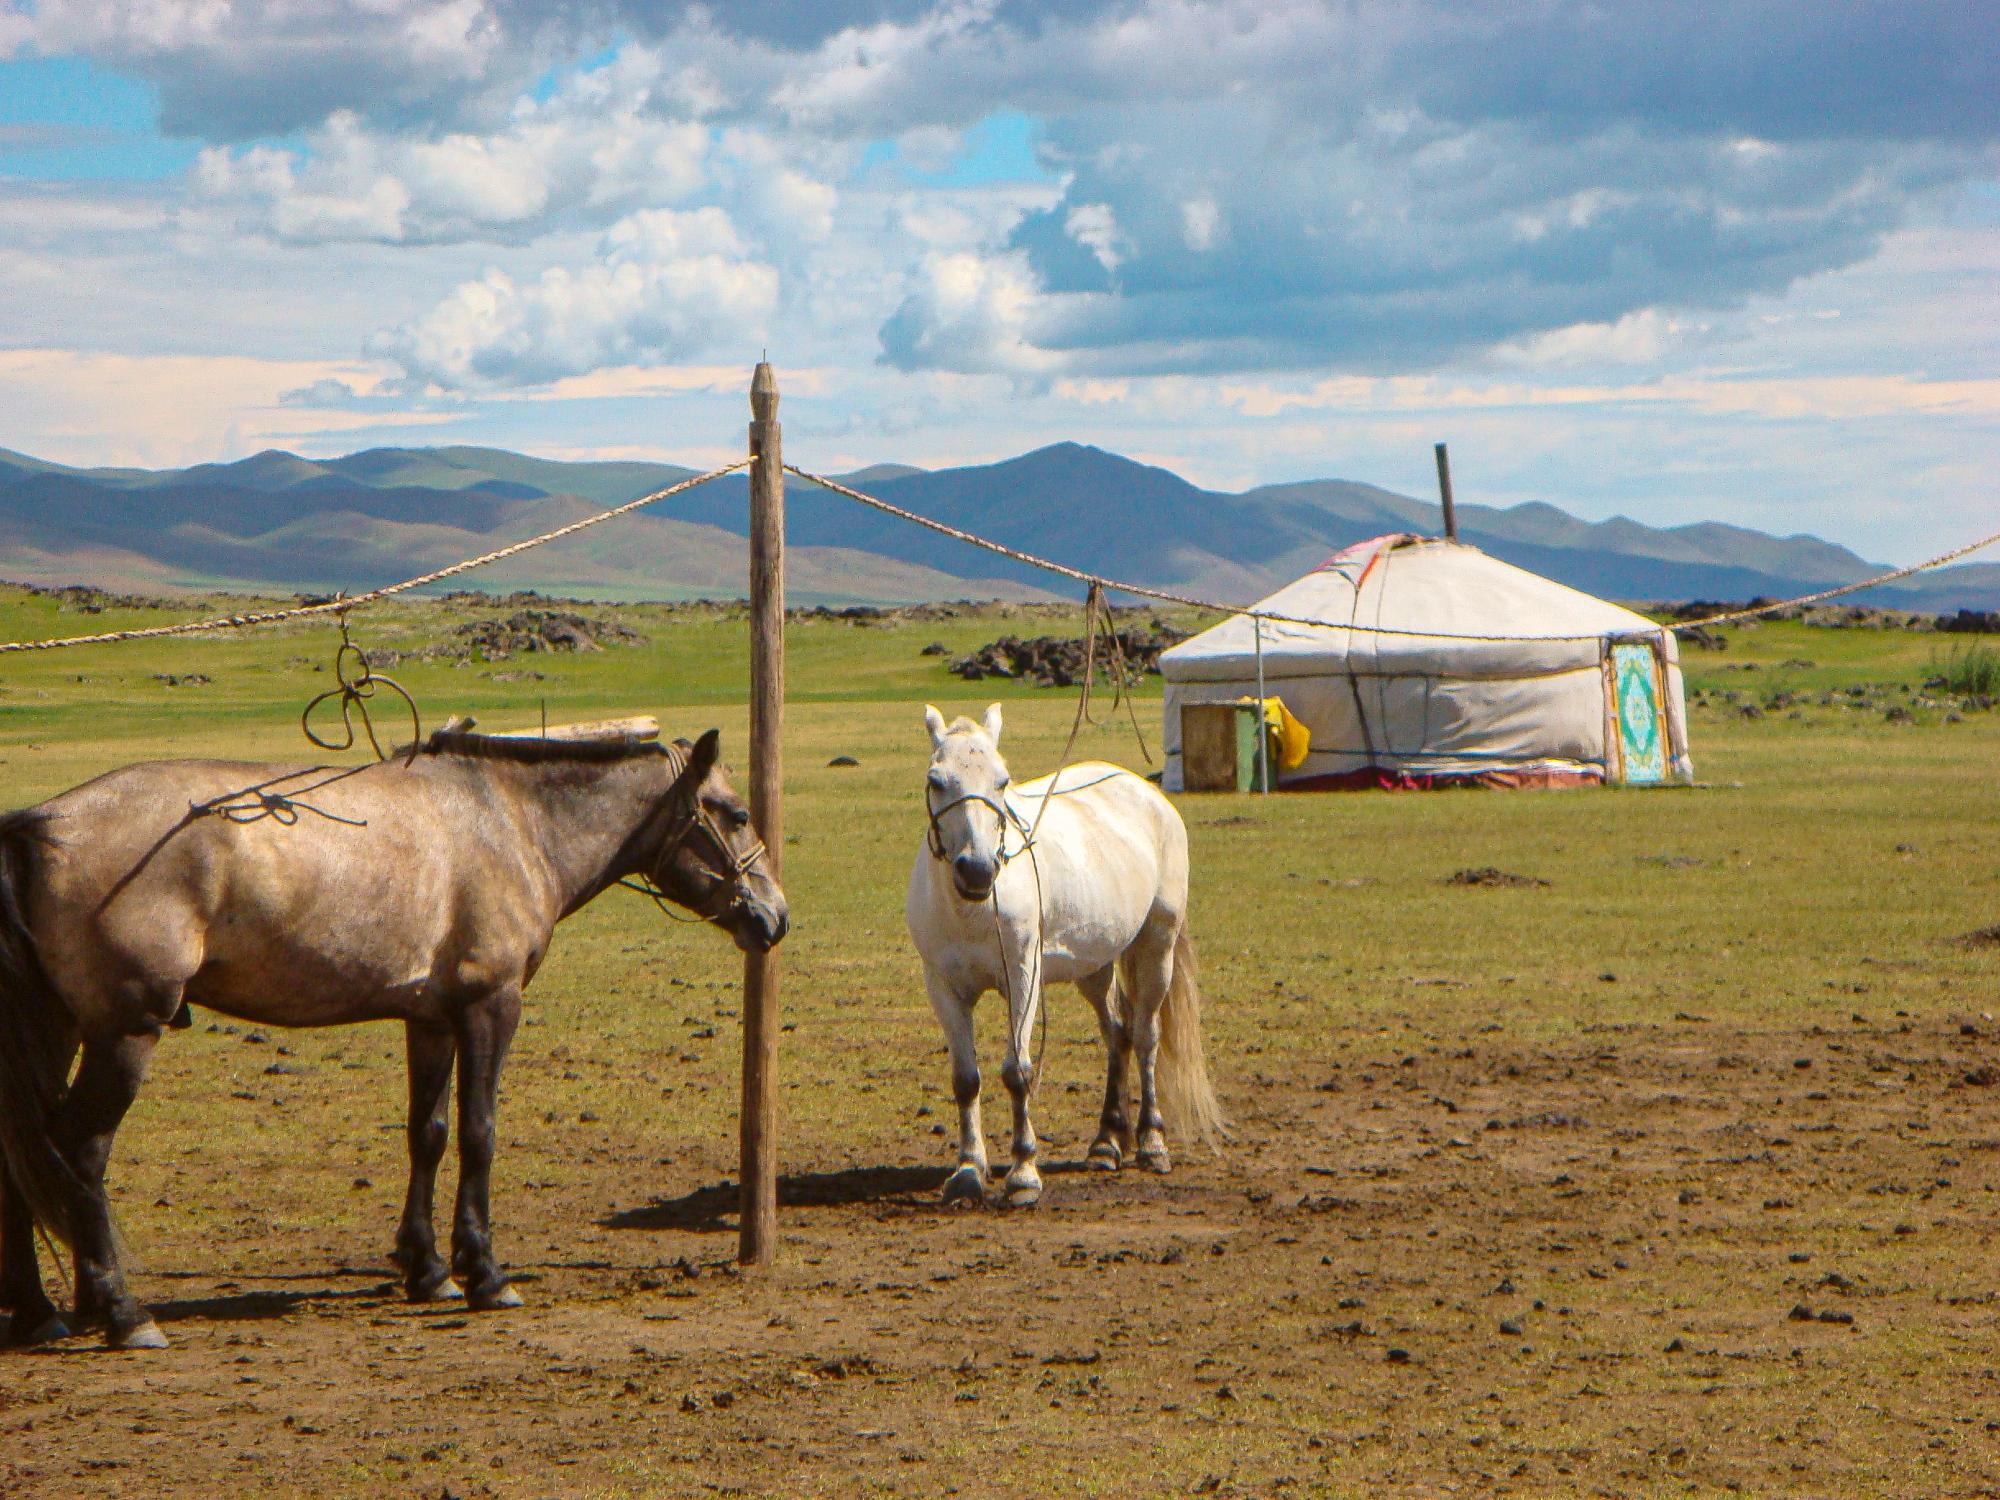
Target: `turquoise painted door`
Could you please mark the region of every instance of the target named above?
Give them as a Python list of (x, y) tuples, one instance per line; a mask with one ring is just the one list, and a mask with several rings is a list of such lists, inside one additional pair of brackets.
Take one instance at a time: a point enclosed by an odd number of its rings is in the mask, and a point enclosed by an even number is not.
[(1615, 704), (1625, 784), (1654, 786), (1665, 781), (1667, 772), (1665, 726), (1661, 708), (1657, 660), (1652, 646), (1641, 642), (1623, 642), (1612, 645)]

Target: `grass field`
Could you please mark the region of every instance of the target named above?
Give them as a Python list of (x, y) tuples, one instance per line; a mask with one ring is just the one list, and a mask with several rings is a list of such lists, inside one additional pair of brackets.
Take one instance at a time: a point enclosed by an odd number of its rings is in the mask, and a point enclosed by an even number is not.
[[(1956, 642), (1931, 634), (1762, 625), (1688, 661), (1698, 790), (1187, 799), (1211, 1059), (1240, 1138), (1219, 1157), (1184, 1148), (1169, 1179), (1065, 1172), (1094, 1128), (1100, 1062), (1093, 1019), (1071, 991), (1053, 995), (1040, 1123), (1050, 1192), (1035, 1211), (942, 1211), (933, 1201), (954, 1144), (943, 1051), (901, 923), (901, 890), (921, 833), (922, 702), (965, 711), (1002, 696), (1016, 775), (1049, 769), (1070, 725), (1071, 695), (958, 683), (918, 649), (1069, 626), (988, 614), (891, 624), (804, 620), (790, 631), (783, 1264), (753, 1277), (732, 1271), (737, 955), (713, 932), (665, 925), (637, 896), (607, 895), (560, 930), (504, 1082), (494, 1230), (530, 1305), (489, 1318), (406, 1308), (383, 1285), (402, 1177), (400, 1036), (384, 1028), (264, 1036), (208, 1017), (165, 1043), (113, 1161), (114, 1194), (172, 1351), (141, 1359), (73, 1349), (0, 1359), (0, 1486), (7, 1493), (640, 1494), (1988, 1494), (2000, 1492), (2000, 1043), (1995, 948), (1957, 939), (2000, 921), (2000, 716), (1955, 710), (1923, 687)], [(296, 711), (324, 685), (335, 632), (321, 622), (226, 638), (137, 643), (0, 659), (0, 804), (22, 805), (131, 759), (200, 754), (303, 759)], [(431, 719), (472, 711), (488, 728), (641, 711), (742, 754), (744, 626), (729, 610), (620, 608), (649, 644), (586, 655), (395, 667)], [(147, 610), (87, 614), (0, 592), (0, 640), (159, 621)], [(482, 608), (463, 601), (384, 608), (356, 623), (367, 645), (413, 647)], [(1079, 752), (1132, 762), (1130, 728), (1086, 730)], [(1546, 885), (1454, 887), (1453, 871), (1491, 865)], [(1004, 1161), (1005, 1093), (988, 1089), (988, 1127)], [(981, 1019), (992, 1078), (1000, 1028), (990, 1000)], [(1157, 741), (1157, 685), (1140, 718)]]

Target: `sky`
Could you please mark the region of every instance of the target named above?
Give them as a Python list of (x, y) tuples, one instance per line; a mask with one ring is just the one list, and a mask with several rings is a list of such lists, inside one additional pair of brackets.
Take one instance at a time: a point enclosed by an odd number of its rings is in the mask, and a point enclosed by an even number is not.
[(787, 459), (816, 470), (992, 461), (1061, 440), (1095, 443), (1222, 489), (1329, 476), (1434, 494), (1433, 442), (1448, 441), (1461, 502), (1550, 501), (1580, 515), (1816, 533), (1900, 564), (2000, 527), (2000, 7), (1987, 0), (1452, 0), (741, 0), (709, 6), (654, 0), (0, 0), (0, 445), (66, 463), (178, 465), (280, 448), (317, 456), (382, 445), (494, 444), (554, 457), (655, 457), (701, 465), (741, 454), (749, 368), (766, 350), (779, 375)]

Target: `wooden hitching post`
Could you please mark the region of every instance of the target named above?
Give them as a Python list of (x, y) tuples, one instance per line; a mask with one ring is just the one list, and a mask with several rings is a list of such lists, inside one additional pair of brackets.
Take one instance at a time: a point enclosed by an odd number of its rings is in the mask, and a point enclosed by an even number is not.
[[(749, 586), (751, 638), (749, 804), (774, 877), (780, 877), (783, 848), (782, 765), (784, 585), (783, 578), (783, 475), (777, 385), (769, 362), (758, 363), (751, 384)], [(745, 955), (742, 1082), (739, 1124), (741, 1193), (739, 1261), (746, 1266), (770, 1265), (776, 1247), (778, 963), (775, 951)]]

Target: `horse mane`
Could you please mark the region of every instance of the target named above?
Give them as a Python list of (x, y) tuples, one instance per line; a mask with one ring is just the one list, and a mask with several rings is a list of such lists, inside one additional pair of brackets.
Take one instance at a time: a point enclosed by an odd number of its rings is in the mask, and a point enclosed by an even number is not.
[(684, 766), (688, 747), (683, 743), (669, 744), (658, 740), (629, 736), (556, 740), (529, 736), (496, 735), (447, 728), (434, 731), (422, 744), (421, 754), (499, 760), (526, 763), (567, 762), (604, 763), (652, 755), (662, 755)]
[(41, 807), (31, 807), (0, 814), (0, 846), (11, 840), (53, 845), (57, 842), (50, 828), (55, 816)]

